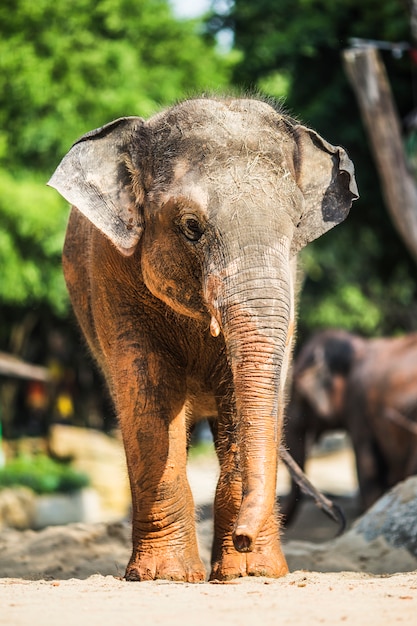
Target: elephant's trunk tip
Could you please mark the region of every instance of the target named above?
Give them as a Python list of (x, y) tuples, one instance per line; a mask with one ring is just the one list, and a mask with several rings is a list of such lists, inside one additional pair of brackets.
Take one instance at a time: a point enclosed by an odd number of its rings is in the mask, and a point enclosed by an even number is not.
[(255, 543), (256, 537), (253, 537), (252, 533), (248, 532), (248, 529), (241, 526), (235, 529), (232, 536), (235, 549), (239, 552), (243, 553), (252, 551)]
[(265, 513), (266, 508), (264, 499), (255, 496), (253, 493), (251, 498), (249, 495), (244, 496), (241, 507), (232, 535), (234, 546), (238, 552), (250, 552), (254, 549), (256, 541), (262, 526), (265, 520)]

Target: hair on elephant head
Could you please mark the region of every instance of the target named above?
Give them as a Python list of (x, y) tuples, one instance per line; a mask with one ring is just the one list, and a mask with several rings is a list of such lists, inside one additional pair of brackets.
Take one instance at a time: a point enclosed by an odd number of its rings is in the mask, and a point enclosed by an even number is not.
[(316, 134), (260, 100), (232, 98), (195, 98), (161, 112), (146, 121), (137, 117), (124, 117), (82, 137), (66, 155), (49, 182), (74, 206), (70, 217), (64, 251), (64, 270), (73, 306), (91, 348), (109, 383), (123, 434), (133, 498), (133, 553), (125, 576), (130, 579), (165, 578), (199, 580), (204, 576), (196, 545), (192, 500), (186, 476), (186, 437), (191, 424), (207, 414), (215, 419), (215, 443), (221, 467), (215, 502), (215, 527), (211, 577), (222, 578), (252, 574), (281, 575), (287, 569), (278, 538), (278, 521), (274, 511), (277, 452), (281, 428), (283, 390), (290, 354), (294, 322), (293, 257), (301, 248), (343, 220), (357, 194), (352, 163), (342, 148), (333, 146)]
[(335, 419), (335, 415), (338, 411), (338, 399), (343, 392), (346, 381), (353, 363), (355, 352), (351, 334), (342, 330), (332, 330), (319, 333), (312, 338), (301, 351), (294, 364), (293, 377), (296, 390), (303, 395), (322, 419)]

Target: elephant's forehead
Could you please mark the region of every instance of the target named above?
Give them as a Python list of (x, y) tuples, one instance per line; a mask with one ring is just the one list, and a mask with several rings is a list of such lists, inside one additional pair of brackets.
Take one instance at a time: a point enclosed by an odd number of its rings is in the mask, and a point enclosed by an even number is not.
[(224, 200), (223, 196), (233, 196), (233, 201), (254, 199), (259, 194), (276, 197), (276, 181), (280, 178), (280, 195), (289, 195), (293, 194), (294, 184), (291, 138), (280, 126), (281, 116), (263, 102), (250, 100), (215, 101), (202, 99), (185, 102), (150, 120), (149, 124), (153, 131), (154, 147), (156, 155), (155, 167), (157, 171), (155, 191), (166, 193), (169, 182), (169, 192), (198, 199), (203, 206), (207, 205), (208, 195), (217, 194), (220, 202)]
[[(268, 155), (257, 152), (251, 152), (240, 158), (233, 154), (228, 153), (219, 158), (218, 154), (206, 154), (197, 162), (180, 157), (172, 165), (171, 189), (182, 189), (184, 194), (200, 198), (204, 195), (206, 200), (210, 189), (216, 189), (218, 195), (234, 196), (235, 201), (246, 196), (247, 198), (264, 193), (271, 197), (275, 195), (278, 179), (281, 195), (283, 195), (288, 186), (288, 193), (293, 191), (295, 182), (284, 160), (270, 159)], [(270, 176), (266, 173), (267, 168), (275, 176)]]
[(258, 117), (264, 116), (271, 119), (279, 115), (271, 106), (259, 100), (251, 99), (243, 99), (226, 98), (222, 99), (196, 98), (197, 99), (186, 100), (172, 107), (160, 115), (155, 117), (184, 121), (200, 119), (201, 120), (209, 120), (215, 118), (227, 118), (229, 119), (241, 117), (243, 119), (247, 119), (253, 116)]
[(208, 117), (204, 120), (199, 119), (198, 123), (191, 123), (188, 136), (197, 143), (201, 142), (209, 146), (213, 146), (245, 148), (250, 151), (262, 151), (276, 144), (276, 130), (263, 119), (255, 115), (244, 115), (240, 112), (226, 111), (220, 111), (217, 116)]
[(283, 118), (272, 107), (260, 101), (252, 100), (223, 100), (198, 99), (183, 102), (165, 113), (150, 120), (150, 124), (170, 145), (175, 140), (180, 144), (190, 149), (190, 144), (194, 144), (196, 148), (201, 147), (237, 146), (256, 151), (267, 149), (276, 144), (278, 129), (278, 122)]

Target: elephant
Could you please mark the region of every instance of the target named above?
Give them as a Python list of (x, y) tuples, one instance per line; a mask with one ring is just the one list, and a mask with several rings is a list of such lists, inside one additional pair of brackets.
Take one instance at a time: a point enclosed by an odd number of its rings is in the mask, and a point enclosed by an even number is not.
[[(417, 333), (398, 337), (367, 339), (341, 329), (330, 329), (314, 334), (303, 346), (293, 364), (292, 383), (290, 398), (286, 411), (285, 438), (287, 447), (295, 461), (304, 469), (308, 444), (318, 439), (323, 433), (333, 430), (344, 429), (350, 436), (355, 456), (361, 510), (367, 509), (387, 490), (400, 481), (417, 473)], [(296, 511), (299, 499), (299, 486), (292, 480), (291, 491), (282, 508), (286, 523), (290, 523)]]
[(120, 118), (82, 136), (63, 158), (49, 182), (72, 206), (63, 251), (63, 270), (75, 313), (89, 346), (108, 383), (119, 420), (125, 450), (132, 497), (132, 554), (125, 573), (126, 580), (166, 579), (193, 582), (204, 581), (206, 574), (197, 547), (193, 499), (186, 477), (187, 443), (192, 425), (201, 418), (215, 415), (214, 442), (221, 469), (214, 499), (214, 531), (210, 578), (222, 580), (248, 575), (283, 576), (288, 570), (279, 539), (279, 520), (275, 504), (277, 458), (282, 426), (283, 394), (290, 356), (294, 322), (294, 261), (297, 251), (344, 219), (358, 195), (352, 162), (342, 148), (332, 146), (317, 134), (260, 99), (202, 96), (180, 102), (145, 120), (136, 116)]

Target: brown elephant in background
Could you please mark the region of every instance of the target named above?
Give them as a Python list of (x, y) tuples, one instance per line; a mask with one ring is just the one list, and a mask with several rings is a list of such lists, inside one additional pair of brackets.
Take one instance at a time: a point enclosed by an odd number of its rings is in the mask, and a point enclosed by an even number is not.
[(146, 120), (136, 117), (122, 118), (89, 133), (76, 142), (49, 181), (72, 205), (63, 256), (64, 271), (73, 306), (88, 343), (108, 382), (117, 411), (124, 442), (132, 494), (133, 552), (125, 574), (128, 580), (170, 579), (196, 582), (205, 579), (205, 570), (198, 554), (192, 496), (186, 475), (187, 442), (192, 424), (204, 416), (218, 414), (213, 436), (221, 468), (215, 499), (211, 579), (224, 579), (248, 575), (283, 576), (288, 570), (280, 545), (278, 517), (275, 508), (277, 454), (281, 434), (285, 377), (289, 362), (294, 322), (293, 259), (299, 249), (344, 219), (357, 193), (352, 164), (343, 149), (329, 145), (320, 136), (257, 99), (197, 99), (185, 101)]
[[(308, 447), (324, 433), (333, 430), (344, 429), (350, 436), (355, 455), (361, 507), (366, 510), (389, 488), (409, 476), (417, 473), (417, 333), (395, 338), (366, 339), (342, 330), (330, 329), (316, 334), (305, 343), (294, 362), (291, 395), (286, 411), (285, 438), (288, 449), (296, 462), (304, 469)], [(290, 492), (282, 508), (286, 523), (290, 522), (296, 510), (300, 494), (299, 487), (293, 481)]]

